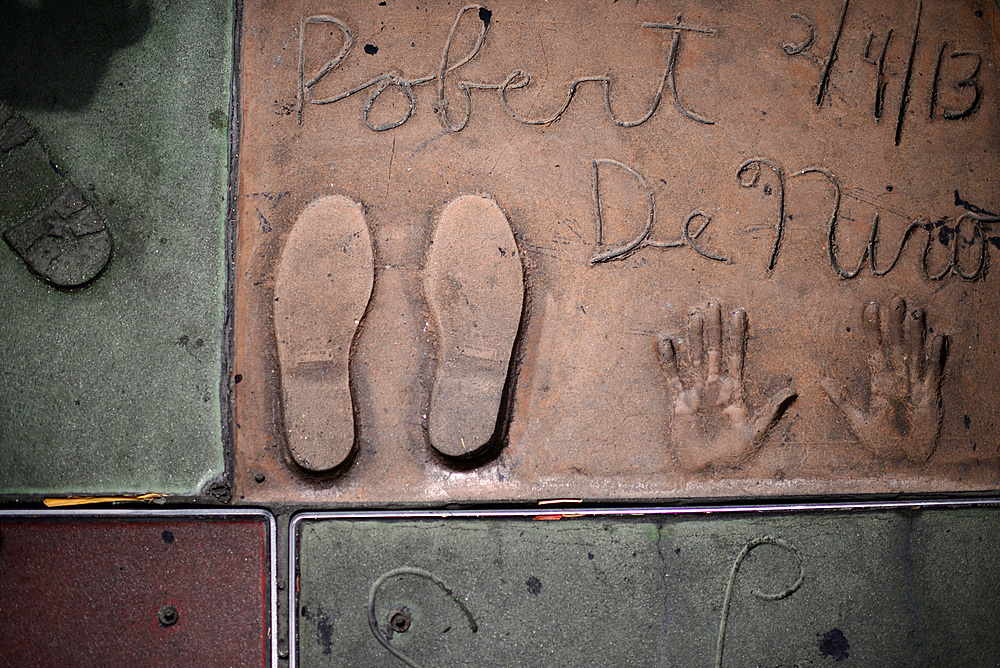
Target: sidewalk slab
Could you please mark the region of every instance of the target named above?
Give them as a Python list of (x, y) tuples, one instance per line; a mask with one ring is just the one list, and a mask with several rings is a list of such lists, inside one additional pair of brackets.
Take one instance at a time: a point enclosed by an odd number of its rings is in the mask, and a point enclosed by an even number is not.
[[(149, 493), (194, 496), (221, 479), (225, 470), (220, 395), (223, 347), (228, 120), (233, 24), (232, 3), (226, 1), (126, 3), (113, 2), (74, 7), (73, 21), (27, 3), (7, 3), (0, 11), (0, 40), (5, 45), (0, 99), (36, 133), (32, 140), (0, 156), (0, 227), (7, 232), (44, 207), (70, 182), (105, 225), (113, 246), (109, 263), (91, 282), (71, 290), (55, 287), (33, 271), (10, 243), (0, 243), (0, 416), (0, 494), (20, 498), (39, 495)], [(67, 242), (50, 234), (46, 241)]]
[(273, 518), (264, 512), (196, 511), (152, 512), (144, 511), (7, 513), (0, 513), (0, 567), (5, 575), (0, 586), (0, 631), (4, 637), (5, 659), (21, 665), (216, 665), (273, 666)]
[(1000, 651), (994, 602), (1000, 591), (1000, 573), (994, 556), (1000, 545), (996, 507), (779, 513), (767, 512), (626, 516), (548, 516), (434, 517), (372, 518), (312, 512), (294, 520), (296, 594), (294, 604), (298, 666), (400, 665), (598, 666), (605, 665), (677, 666), (990, 665)]

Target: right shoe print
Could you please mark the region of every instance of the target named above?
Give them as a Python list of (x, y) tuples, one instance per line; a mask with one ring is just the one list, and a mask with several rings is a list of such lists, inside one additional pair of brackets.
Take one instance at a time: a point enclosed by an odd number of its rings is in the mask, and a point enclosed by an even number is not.
[(461, 196), (448, 203), (441, 212), (426, 262), (423, 279), (425, 293), (437, 337), (436, 369), (427, 420), (430, 443), (443, 456), (460, 459), (474, 457), (490, 449), (502, 434), (501, 413), (516, 338), (519, 330), (525, 294), (523, 268), (520, 254), (507, 218), (495, 201), (485, 196)]

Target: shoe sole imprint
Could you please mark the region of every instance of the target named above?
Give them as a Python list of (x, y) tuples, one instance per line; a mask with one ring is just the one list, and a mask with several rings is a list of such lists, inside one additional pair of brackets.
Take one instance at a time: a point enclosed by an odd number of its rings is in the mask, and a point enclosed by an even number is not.
[[(34, 274), (54, 286), (65, 288), (80, 287), (95, 279), (108, 264), (112, 251), (112, 240), (104, 222), (89, 205), (79, 190), (57, 170), (64, 183), (60, 192), (48, 205), (13, 227), (3, 232), (4, 239)], [(7, 105), (0, 101), (0, 155), (8, 153), (34, 139), (35, 131)]]
[(371, 297), (374, 280), (374, 255), (371, 237), (361, 205), (347, 197), (336, 195), (323, 197), (310, 203), (297, 219), (287, 239), (278, 265), (273, 311), (280, 369), (285, 427), (290, 454), (301, 467), (314, 472), (330, 471), (347, 461), (353, 450), (355, 438), (353, 404), (350, 387), (350, 363), (352, 344)]
[(428, 416), (428, 428), (431, 445), (441, 454), (450, 457), (474, 456), (492, 444), (498, 430), (499, 415), (524, 301), (524, 278), (520, 254), (506, 215), (492, 199), (480, 196), (462, 196), (448, 203), (441, 213), (424, 270), (424, 288), (431, 314), (437, 329), (438, 346), (437, 363)]

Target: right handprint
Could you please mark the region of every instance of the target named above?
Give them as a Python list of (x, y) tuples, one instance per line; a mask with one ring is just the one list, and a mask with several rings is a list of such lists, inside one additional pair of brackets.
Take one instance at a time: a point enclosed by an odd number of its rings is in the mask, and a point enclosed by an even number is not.
[(828, 377), (820, 381), (821, 387), (844, 417), (852, 431), (864, 445), (873, 451), (921, 464), (927, 461), (933, 453), (938, 440), (943, 414), (940, 386), (946, 354), (947, 337), (936, 333), (929, 341), (924, 310), (918, 307), (908, 308), (903, 298), (897, 296), (890, 304), (887, 315), (888, 325), (883, 329), (883, 316), (877, 304), (871, 302), (865, 309), (862, 327), (869, 346), (868, 362), (871, 373), (871, 397), (867, 409), (845, 394), (842, 383)]

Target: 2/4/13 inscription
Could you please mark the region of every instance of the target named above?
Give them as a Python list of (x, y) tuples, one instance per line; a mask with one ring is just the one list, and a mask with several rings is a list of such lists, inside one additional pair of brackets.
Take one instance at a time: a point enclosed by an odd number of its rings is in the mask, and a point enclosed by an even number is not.
[[(983, 57), (979, 52), (954, 49), (949, 52), (949, 60), (964, 59), (968, 61), (964, 71), (951, 67), (947, 84), (942, 79), (942, 61), (949, 43), (945, 40), (940, 42), (935, 63), (927, 92), (929, 110), (928, 117), (931, 121), (938, 115), (945, 120), (959, 120), (971, 116), (978, 109), (983, 91), (978, 79)], [(802, 41), (786, 44), (781, 48), (789, 56), (804, 57), (820, 67), (821, 73), (815, 100), (816, 106), (822, 106), (830, 88), (832, 70), (840, 48), (850, 7), (850, 0), (844, 0), (827, 54), (820, 59), (811, 52), (816, 36), (813, 21), (804, 14), (794, 12), (790, 17), (805, 24), (807, 35)], [(911, 100), (911, 86), (914, 81), (915, 65), (923, 15), (924, 0), (915, 0), (914, 11), (905, 67), (902, 72), (898, 105), (895, 118), (894, 143), (898, 146), (901, 142), (906, 112)], [(869, 29), (861, 54), (863, 61), (877, 68), (874, 89), (873, 116), (876, 123), (883, 117), (888, 81), (886, 70), (887, 57), (895, 29), (890, 27), (880, 39), (881, 45), (878, 57), (874, 56), (873, 46), (877, 50), (876, 34)], [(943, 87), (953, 86), (960, 97), (964, 97), (963, 106), (957, 109), (938, 109), (938, 98)], [(961, 39), (969, 39), (966, 33)]]

